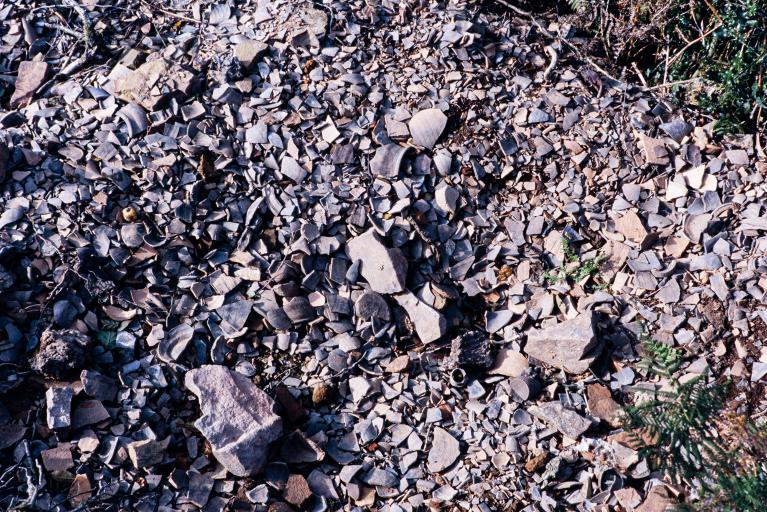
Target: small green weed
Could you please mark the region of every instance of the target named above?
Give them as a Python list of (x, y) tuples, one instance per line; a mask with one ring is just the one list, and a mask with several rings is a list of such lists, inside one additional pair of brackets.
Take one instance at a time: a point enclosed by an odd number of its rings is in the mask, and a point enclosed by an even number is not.
[[(563, 247), (564, 257), (563, 261), (560, 267), (553, 271), (548, 271), (544, 273), (544, 279), (551, 284), (555, 284), (572, 280), (575, 282), (579, 282), (585, 279), (598, 276), (601, 264), (605, 258), (601, 255), (581, 261), (578, 255), (572, 248), (567, 239), (563, 237), (561, 242)], [(605, 283), (597, 283), (595, 287), (605, 286)]]

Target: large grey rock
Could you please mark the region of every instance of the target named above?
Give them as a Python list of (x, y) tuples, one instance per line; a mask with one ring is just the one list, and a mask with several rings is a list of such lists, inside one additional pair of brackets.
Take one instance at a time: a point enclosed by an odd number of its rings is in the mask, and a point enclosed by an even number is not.
[(543, 420), (562, 433), (572, 439), (578, 439), (591, 425), (591, 421), (572, 410), (565, 408), (559, 401), (555, 401), (531, 406), (527, 409), (529, 413)]
[(370, 229), (363, 234), (348, 241), (346, 249), (349, 257), (353, 262), (361, 261), (361, 274), (367, 281), (373, 291), (385, 294), (397, 293), (404, 290), (408, 266), (407, 260), (399, 249), (386, 247), (374, 230)]
[(598, 341), (594, 331), (593, 314), (590, 310), (574, 318), (543, 329), (533, 329), (529, 331), (527, 342), (524, 351), (534, 358), (550, 365), (561, 368), (570, 373), (578, 374), (587, 371), (590, 366), (601, 351), (602, 345)]
[(259, 472), (265, 464), (269, 445), (282, 434), (282, 419), (273, 412), (274, 401), (245, 376), (220, 365), (204, 365), (200, 368), (189, 371), (185, 378), (185, 386), (199, 398), (202, 415), (194, 424), (210, 443), (215, 457), (228, 471), (237, 476), (248, 476)]

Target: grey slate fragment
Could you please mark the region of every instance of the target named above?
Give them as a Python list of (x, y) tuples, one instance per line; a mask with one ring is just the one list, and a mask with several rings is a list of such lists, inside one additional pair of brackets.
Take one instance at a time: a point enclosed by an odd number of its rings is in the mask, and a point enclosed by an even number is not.
[(661, 124), (659, 128), (678, 143), (680, 143), (684, 137), (690, 134), (694, 127), (680, 118)]
[(282, 161), (280, 172), (287, 177), (299, 184), (305, 179), (308, 173), (296, 160), (289, 156), (285, 156)]
[(408, 292), (396, 295), (393, 297), (401, 307), (407, 312), (408, 316), (415, 327), (415, 330), (422, 343), (426, 344), (437, 340), (443, 336), (447, 329), (447, 322), (444, 316), (439, 312), (420, 300), (413, 293)]
[(435, 427), (433, 432), (432, 443), (427, 460), (427, 466), (429, 471), (433, 473), (438, 473), (443, 471), (452, 465), (457, 460), (460, 455), (460, 443), (446, 430), (440, 427)]
[(387, 469), (382, 469), (374, 467), (360, 479), (368, 484), (373, 486), (390, 487), (395, 487), (399, 484), (399, 479), (394, 471)]
[(408, 265), (407, 261), (399, 249), (386, 247), (374, 230), (370, 229), (363, 234), (348, 241), (346, 247), (347, 254), (352, 261), (361, 263), (361, 274), (367, 281), (373, 291), (384, 294), (390, 294), (404, 291)]
[(388, 304), (382, 295), (372, 291), (366, 291), (357, 298), (354, 307), (354, 312), (357, 317), (366, 320), (376, 318), (385, 321), (391, 320), (391, 313)]
[(85, 393), (98, 400), (103, 401), (110, 401), (114, 400), (118, 390), (117, 382), (113, 379), (93, 370), (83, 370), (80, 377)]
[(572, 439), (577, 439), (591, 427), (591, 421), (572, 410), (565, 408), (558, 400), (537, 405), (533, 405), (528, 408), (529, 413), (543, 420), (562, 433)]
[(200, 507), (206, 506), (214, 485), (214, 480), (209, 474), (202, 474), (196, 471), (189, 471), (189, 487), (187, 497), (190, 502)]
[(53, 429), (62, 429), (71, 426), (71, 404), (74, 393), (70, 387), (51, 387), (46, 392), (46, 415), (48, 428)]
[(246, 476), (258, 473), (265, 465), (269, 445), (282, 434), (282, 419), (273, 412), (274, 403), (271, 398), (258, 388), (245, 376), (218, 365), (204, 365), (200, 368), (191, 370), (185, 376), (185, 386), (199, 398), (202, 415), (195, 423), (195, 427), (204, 435), (211, 445), (214, 457), (229, 471), (236, 476)]
[(418, 145), (431, 150), (443, 132), (447, 124), (447, 117), (441, 110), (434, 108), (419, 111), (411, 118), (408, 124), (409, 129), (414, 142)]
[(524, 348), (525, 353), (549, 365), (561, 368), (570, 373), (578, 374), (587, 371), (591, 364), (601, 351), (602, 346), (598, 341), (594, 331), (593, 312), (580, 313), (576, 318), (562, 322), (550, 327), (542, 329), (531, 329), (527, 335), (527, 342)]

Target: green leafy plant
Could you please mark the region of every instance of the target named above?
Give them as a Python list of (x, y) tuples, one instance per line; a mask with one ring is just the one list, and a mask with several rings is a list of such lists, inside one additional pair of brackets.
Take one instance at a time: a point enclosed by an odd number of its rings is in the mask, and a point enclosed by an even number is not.
[(581, 261), (579, 256), (572, 248), (568, 240), (564, 236), (561, 240), (564, 256), (563, 260), (559, 268), (554, 271), (548, 271), (544, 273), (544, 279), (548, 282), (554, 284), (567, 281), (571, 279), (578, 283), (588, 277), (593, 277), (599, 274), (601, 264), (604, 259), (601, 255)]
[(663, 470), (671, 481), (695, 490), (698, 498), (682, 505), (683, 510), (736, 510), (740, 512), (755, 512), (763, 510), (764, 501), (767, 497), (767, 433), (743, 417), (724, 411), (729, 384), (709, 384), (705, 375), (682, 380), (677, 375), (682, 359), (682, 352), (667, 345), (644, 338), (642, 344), (644, 353), (643, 366), (650, 376), (662, 377), (665, 381), (664, 390), (655, 392), (625, 409), (624, 428), (629, 432), (633, 447), (656, 468)]
[(767, 0), (707, 0), (681, 1), (677, 0), (669, 13), (668, 25), (663, 29), (668, 42), (668, 58), (658, 62), (655, 75), (668, 74), (668, 80), (679, 80), (697, 77), (704, 80), (704, 85), (692, 86), (693, 97), (703, 108), (719, 117), (714, 129), (720, 133), (741, 132), (764, 125), (767, 113), (763, 114), (762, 110), (767, 102), (767, 85), (764, 74), (767, 63)]
[(119, 322), (110, 319), (106, 319), (101, 321), (102, 328), (96, 334), (97, 340), (103, 345), (108, 348), (114, 348), (117, 335), (117, 330), (120, 324)]

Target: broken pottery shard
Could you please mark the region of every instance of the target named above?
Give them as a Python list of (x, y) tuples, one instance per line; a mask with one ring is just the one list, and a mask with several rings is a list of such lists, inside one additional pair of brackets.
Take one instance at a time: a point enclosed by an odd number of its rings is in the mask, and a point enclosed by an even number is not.
[(562, 433), (572, 439), (578, 439), (591, 425), (590, 421), (573, 410), (565, 408), (560, 402), (556, 401), (531, 406), (527, 409), (529, 413), (543, 420)]
[(71, 403), (74, 393), (70, 387), (52, 387), (46, 393), (47, 422), (48, 428), (55, 429), (68, 428), (71, 424)]
[(92, 488), (90, 480), (87, 474), (77, 474), (72, 482), (68, 493), (69, 503), (74, 507), (78, 507), (87, 501), (92, 495)]
[(237, 476), (247, 476), (260, 472), (266, 461), (269, 444), (277, 439), (282, 433), (282, 419), (273, 412), (274, 401), (245, 376), (218, 365), (204, 365), (200, 368), (189, 371), (185, 377), (185, 386), (199, 398), (202, 415), (194, 424), (210, 443), (215, 457), (228, 471)]
[(117, 112), (116, 116), (120, 118), (125, 124), (129, 137), (133, 138), (145, 132), (148, 126), (148, 122), (145, 111), (143, 109), (140, 105), (134, 102), (130, 102)]
[(369, 163), (371, 176), (377, 177), (394, 178), (398, 176), (405, 156), (412, 148), (404, 147), (397, 144), (388, 144), (378, 148), (374, 156)]
[(15, 88), (9, 102), (10, 108), (24, 107), (29, 103), (38, 89), (44, 82), (48, 74), (49, 66), (46, 62), (40, 61), (24, 61), (19, 64)]
[(361, 261), (361, 274), (367, 281), (373, 291), (384, 294), (398, 293), (404, 290), (408, 266), (407, 261), (401, 251), (395, 248), (391, 249), (386, 247), (372, 228), (363, 234), (348, 241), (346, 249), (348, 257), (354, 262)]
[(91, 341), (87, 336), (75, 330), (53, 330), (47, 329), (40, 338), (40, 345), (31, 363), (32, 368), (49, 378), (58, 379), (66, 378), (82, 368), (86, 360), (86, 348)]
[(524, 349), (526, 353), (534, 358), (552, 366), (562, 368), (567, 372), (576, 374), (586, 372), (601, 351), (601, 346), (598, 342), (594, 329), (592, 312), (578, 314), (577, 317), (543, 329), (531, 329), (528, 333), (528, 338)]
[(418, 145), (430, 149), (432, 149), (443, 132), (447, 123), (447, 116), (440, 110), (436, 108), (430, 108), (418, 112), (411, 118), (408, 124), (413, 141)]
[(45, 468), (50, 471), (65, 471), (74, 466), (74, 464), (69, 443), (65, 443), (53, 448), (44, 450), (40, 453)]
[(311, 498), (313, 494), (305, 478), (299, 474), (291, 474), (288, 479), (283, 494), (283, 498), (289, 503), (297, 507), (302, 508)]
[(447, 327), (447, 321), (443, 315), (425, 303), (419, 300), (414, 294), (408, 292), (406, 293), (394, 296), (394, 298), (398, 303), (407, 313), (410, 320), (413, 324), (417, 334), (422, 343), (426, 344), (435, 341), (440, 338), (445, 334)]
[(448, 431), (440, 427), (435, 427), (433, 434), (432, 445), (428, 455), (427, 464), (429, 471), (433, 473), (438, 473), (448, 468), (456, 461), (460, 454), (460, 446), (459, 441), (452, 436)]

